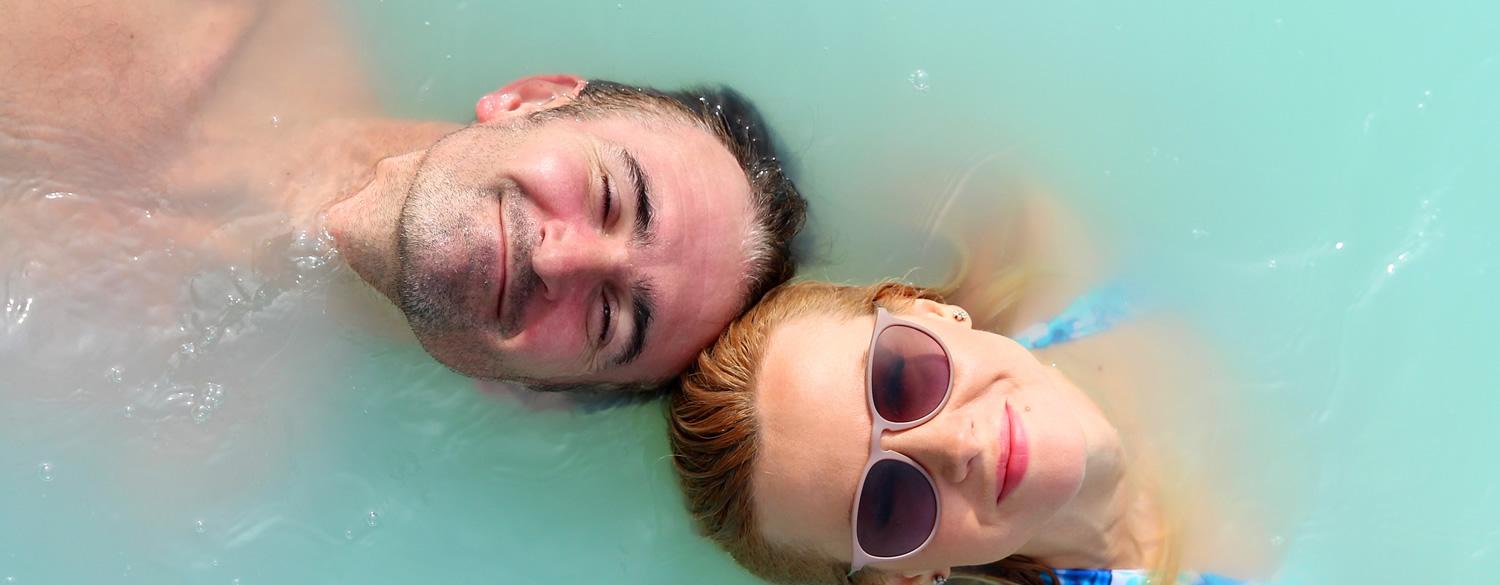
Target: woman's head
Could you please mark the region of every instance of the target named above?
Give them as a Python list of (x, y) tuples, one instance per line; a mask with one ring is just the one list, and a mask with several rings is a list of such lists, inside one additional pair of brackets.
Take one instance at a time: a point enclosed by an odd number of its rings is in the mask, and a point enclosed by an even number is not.
[[(950, 354), (952, 385), (946, 404), (924, 424), (882, 435), (879, 449), (894, 451), (917, 463), (933, 479), (941, 509), (937, 530), (926, 547), (906, 559), (872, 564), (859, 580), (922, 583), (955, 567), (982, 565), (1022, 552), (1082, 486), (1089, 425), (1105, 424), (1089, 400), (1009, 338), (973, 329), (933, 292), (895, 283), (858, 287), (803, 282), (780, 287), (725, 332), (684, 377), (682, 390), (670, 400), (671, 432), (676, 461), (692, 511), (707, 533), (753, 572), (780, 582), (842, 582), (854, 553), (851, 513), (870, 450), (872, 424), (864, 375), (878, 306), (940, 339)], [(1018, 486), (997, 502), (1009, 455), (1025, 450), (1028, 458)]]

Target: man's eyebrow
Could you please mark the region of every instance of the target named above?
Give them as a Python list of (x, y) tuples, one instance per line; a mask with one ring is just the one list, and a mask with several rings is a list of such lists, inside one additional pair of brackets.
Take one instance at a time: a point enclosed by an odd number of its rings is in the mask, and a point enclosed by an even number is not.
[(623, 156), (632, 182), (636, 189), (636, 213), (634, 227), (633, 241), (638, 246), (644, 246), (654, 241), (654, 209), (652, 198), (650, 180), (639, 163), (638, 159), (627, 149), (622, 149)]
[(656, 305), (656, 297), (652, 286), (650, 282), (642, 280), (635, 283), (632, 287), (632, 314), (634, 318), (634, 325), (630, 342), (624, 350), (612, 360), (614, 366), (618, 367), (629, 364), (636, 360), (643, 352), (648, 331), (653, 318)]

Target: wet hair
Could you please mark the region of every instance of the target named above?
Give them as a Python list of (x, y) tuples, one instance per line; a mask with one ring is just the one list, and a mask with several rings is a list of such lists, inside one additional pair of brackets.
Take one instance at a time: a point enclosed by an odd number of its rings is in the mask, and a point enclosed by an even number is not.
[[(552, 119), (560, 117), (594, 117), (624, 113), (660, 116), (693, 125), (710, 133), (733, 155), (749, 183), (752, 224), (742, 247), (745, 257), (743, 268), (745, 286), (736, 315), (743, 314), (771, 289), (789, 280), (796, 272), (798, 262), (791, 242), (806, 222), (806, 202), (785, 171), (765, 122), (754, 106), (738, 92), (726, 87), (700, 87), (671, 92), (601, 80), (591, 80), (571, 102), (533, 114), (539, 119)], [(522, 381), (536, 391), (564, 391), (587, 395), (631, 393), (640, 394), (659, 390), (665, 381), (658, 380), (627, 384), (576, 384)]]
[[(898, 312), (920, 299), (942, 301), (940, 292), (893, 281), (864, 287), (814, 282), (799, 282), (780, 286), (726, 329), (713, 345), (701, 352), (694, 365), (682, 376), (680, 387), (667, 401), (668, 424), (674, 464), (691, 514), (702, 533), (725, 549), (745, 568), (770, 582), (790, 584), (858, 584), (880, 582), (881, 571), (868, 567), (848, 576), (849, 564), (804, 548), (768, 541), (759, 529), (753, 499), (753, 474), (757, 459), (760, 422), (755, 405), (756, 378), (773, 329), (793, 319), (812, 315), (845, 319), (874, 314), (877, 306)], [(1046, 575), (1057, 581), (1052, 569), (1029, 558), (1017, 555), (982, 566), (955, 569), (953, 577), (988, 583), (1045, 584)]]

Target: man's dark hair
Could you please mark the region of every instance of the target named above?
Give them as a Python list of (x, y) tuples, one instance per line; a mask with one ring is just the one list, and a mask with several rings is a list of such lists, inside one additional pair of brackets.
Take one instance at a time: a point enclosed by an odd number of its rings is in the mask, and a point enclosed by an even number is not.
[[(797, 272), (797, 259), (791, 243), (806, 221), (806, 202), (784, 170), (765, 122), (754, 106), (738, 92), (723, 86), (690, 88), (671, 92), (601, 80), (591, 80), (571, 103), (539, 112), (537, 118), (589, 117), (630, 112), (661, 115), (698, 126), (713, 135), (732, 153), (749, 182), (752, 223), (746, 247), (745, 290), (737, 316), (745, 312), (774, 287), (787, 281)], [(648, 395), (665, 381), (649, 381), (633, 384), (570, 384), (528, 383), (533, 390), (550, 392), (567, 391), (585, 394), (618, 394)]]

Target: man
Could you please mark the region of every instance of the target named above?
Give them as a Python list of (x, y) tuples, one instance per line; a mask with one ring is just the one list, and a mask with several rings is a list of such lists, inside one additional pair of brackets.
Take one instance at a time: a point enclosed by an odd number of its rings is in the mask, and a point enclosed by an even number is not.
[[(0, 25), (0, 66), (9, 79), (0, 91), (0, 184), (17, 212), (1, 218), (0, 233), (44, 244), (56, 234), (39, 228), (55, 221), (97, 235), (119, 230), (120, 206), (149, 218), (149, 229), (131, 234), (133, 245), (212, 256), (226, 265), (251, 262), (250, 250), (266, 237), (255, 226), (325, 228), (356, 273), (400, 308), (422, 345), (439, 361), (466, 375), (521, 381), (543, 389), (634, 389), (674, 376), (733, 317), (795, 270), (788, 243), (803, 223), (803, 200), (782, 172), (758, 115), (733, 92), (666, 93), (562, 75), (524, 77), (478, 100), (475, 125), (356, 118), (374, 110), (354, 58), (309, 28), (329, 18), (307, 3), (205, 3), (161, 1), (138, 5), (41, 3), (11, 7)], [(139, 303), (122, 312), (151, 316), (150, 304), (180, 296), (164, 273), (180, 268), (167, 262), (148, 279), (130, 273), (111, 283)], [(29, 253), (56, 276), (97, 273), (102, 261), (40, 245), (20, 252), (6, 267), (32, 280), (46, 276), (18, 269)]]
[(788, 242), (801, 223), (802, 201), (779, 170), (755, 115), (732, 93), (705, 95), (700, 101), (560, 75), (523, 78), (479, 100), (478, 124), (447, 135), (430, 147), (383, 160), (372, 182), (334, 206), (328, 219), (339, 245), (364, 279), (398, 303), (427, 351), (451, 367), (468, 375), (558, 384), (585, 383), (626, 384), (664, 379), (676, 373), (733, 318), (768, 288), (791, 276)]

